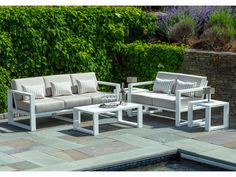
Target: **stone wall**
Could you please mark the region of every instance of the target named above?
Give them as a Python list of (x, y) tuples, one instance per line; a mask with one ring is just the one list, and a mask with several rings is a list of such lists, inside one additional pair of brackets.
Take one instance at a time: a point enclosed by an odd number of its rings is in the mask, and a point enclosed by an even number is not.
[(208, 85), (213, 87), (216, 89), (216, 93), (212, 97), (212, 98), (226, 101), (230, 103), (230, 110), (231, 114), (236, 114), (236, 53), (228, 52), (219, 52), (205, 51), (195, 50), (191, 49), (186, 51), (185, 57), (179, 72), (198, 75), (207, 76), (208, 80)]

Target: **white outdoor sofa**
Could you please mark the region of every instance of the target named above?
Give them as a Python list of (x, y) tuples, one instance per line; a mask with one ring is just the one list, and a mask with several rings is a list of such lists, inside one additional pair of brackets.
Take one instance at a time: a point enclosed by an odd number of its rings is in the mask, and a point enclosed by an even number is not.
[[(174, 80), (174, 84), (172, 88), (170, 93), (157, 92), (153, 91), (147, 91), (135, 93), (132, 93), (133, 88), (139, 86), (154, 84), (157, 81), (149, 81), (136, 83), (132, 83), (128, 85), (128, 102), (132, 102), (141, 104), (145, 107), (145, 111), (150, 113), (149, 108), (152, 108), (152, 112), (170, 111), (175, 113), (175, 117), (166, 116), (162, 115), (158, 115), (158, 117), (173, 119), (175, 120), (175, 126), (187, 125), (187, 121), (181, 119), (181, 112), (188, 112), (188, 102), (194, 100), (198, 100), (203, 99), (204, 95), (203, 94), (203, 88), (206, 87), (208, 82), (206, 77), (186, 74), (179, 73), (163, 72), (158, 72), (156, 79), (163, 80)], [(194, 87), (187, 89), (176, 90), (176, 84), (177, 80), (183, 82), (194, 83)], [(193, 107), (194, 110), (202, 108), (197, 107)], [(185, 94), (187, 94), (192, 94), (189, 96)], [(131, 114), (131, 112), (128, 113)]]
[[(74, 107), (75, 107), (93, 104), (98, 104), (102, 102), (102, 97), (107, 94), (115, 94), (119, 99), (120, 84), (108, 82), (101, 81), (97, 81), (95, 73), (91, 72), (86, 73), (66, 74), (37, 77), (14, 79), (12, 83), (12, 89), (9, 90), (8, 95), (8, 123), (31, 131), (36, 131), (36, 118), (43, 117), (51, 116), (54, 118), (59, 118), (64, 119), (59, 114), (72, 113)], [(26, 115), (30, 117), (30, 125), (27, 125), (14, 120), (14, 113), (17, 113), (21, 115)], [(98, 85), (105, 85), (115, 87), (115, 92), (102, 92), (97, 90)], [(43, 98), (40, 99), (36, 99), (38, 93), (34, 93), (34, 91), (26, 92), (25, 89), (29, 89), (36, 88), (42, 91), (40, 86), (43, 86)], [(67, 91), (64, 87), (67, 86)], [(64, 118), (65, 121), (69, 119)]]

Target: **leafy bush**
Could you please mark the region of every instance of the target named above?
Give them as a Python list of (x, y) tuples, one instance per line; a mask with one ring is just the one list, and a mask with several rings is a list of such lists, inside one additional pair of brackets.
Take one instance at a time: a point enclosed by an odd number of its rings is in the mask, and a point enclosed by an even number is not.
[(7, 108), (7, 93), (10, 86), (10, 73), (5, 69), (1, 67), (0, 68), (0, 81), (1, 85), (0, 90), (0, 113), (5, 112), (6, 112)]
[(71, 73), (91, 71), (96, 72), (99, 79), (110, 80), (110, 73), (112, 69), (112, 60), (111, 56), (113, 46), (115, 45), (133, 41), (138, 39), (142, 40), (146, 40), (150, 35), (154, 33), (156, 26), (155, 22), (156, 18), (154, 14), (145, 12), (135, 7), (0, 7), (0, 65), (11, 70), (11, 76), (16, 78), (43, 75), (48, 75), (62, 73)]
[(119, 79), (124, 79), (120, 81), (125, 81), (125, 76), (137, 76), (139, 81), (144, 81), (156, 79), (155, 78), (158, 71), (164, 71), (175, 72), (180, 66), (182, 62), (184, 57), (185, 47), (181, 46), (171, 45), (163, 43), (151, 44), (144, 43), (141, 41), (136, 41), (130, 44), (124, 44), (121, 48), (117, 48), (117, 55), (122, 56), (122, 60), (120, 63), (116, 63), (117, 69), (114, 73), (118, 76)]
[(192, 17), (191, 16), (183, 15), (181, 16), (179, 16), (178, 21), (179, 22), (175, 23), (172, 27), (171, 26), (168, 34), (168, 38), (175, 42), (187, 44), (187, 39), (194, 35), (195, 23)]
[(219, 9), (214, 12), (209, 16), (209, 20), (207, 23), (206, 28), (204, 31), (204, 32), (201, 37), (201, 42), (202, 40), (203, 45), (207, 46), (208, 49), (218, 50), (222, 50), (226, 44), (230, 42), (234, 37), (235, 33), (234, 22), (234, 17), (231, 10), (227, 9)]

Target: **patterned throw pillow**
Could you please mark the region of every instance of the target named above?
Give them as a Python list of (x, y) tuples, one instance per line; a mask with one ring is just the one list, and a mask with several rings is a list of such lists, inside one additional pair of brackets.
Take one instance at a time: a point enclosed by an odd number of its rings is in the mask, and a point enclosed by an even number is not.
[(97, 85), (96, 80), (92, 79), (87, 79), (85, 80), (77, 80), (78, 88), (78, 94), (88, 93), (92, 92), (96, 92), (97, 90)]
[[(176, 87), (175, 94), (177, 90), (181, 90), (186, 89), (195, 88), (197, 84), (196, 82), (192, 83), (193, 82), (184, 82), (180, 80), (177, 79)], [(190, 97), (193, 97), (194, 96), (194, 92), (190, 92), (188, 93), (183, 93), (182, 95)]]
[(71, 84), (70, 82), (51, 82), (52, 92), (52, 96), (55, 97), (59, 96), (72, 95)]
[[(43, 99), (45, 96), (45, 86), (41, 84), (42, 85), (32, 85), (30, 86), (26, 85), (22, 85), (22, 88), (24, 92), (26, 92), (31, 93), (35, 95), (35, 99)], [(23, 96), (24, 101), (25, 100), (29, 100), (29, 97), (27, 96)]]
[(175, 82), (175, 80), (161, 79), (157, 78), (154, 82), (153, 91), (156, 92), (160, 92), (170, 94), (173, 86), (174, 86)]

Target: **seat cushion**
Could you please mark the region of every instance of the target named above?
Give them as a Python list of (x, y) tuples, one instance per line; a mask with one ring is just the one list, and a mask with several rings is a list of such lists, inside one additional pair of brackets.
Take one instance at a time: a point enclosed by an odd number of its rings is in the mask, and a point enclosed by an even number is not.
[[(46, 97), (43, 99), (36, 99), (35, 102), (35, 111), (36, 113), (49, 112), (56, 111), (64, 109), (64, 102), (60, 100), (58, 100), (51, 98), (46, 98)], [(30, 107), (29, 100), (25, 100), (23, 101), (17, 101), (17, 105), (18, 109), (20, 109), (26, 111), (30, 111)]]
[[(145, 92), (138, 92), (140, 93), (136, 93), (132, 94), (132, 102), (146, 105), (150, 105), (152, 106), (164, 108), (169, 109), (175, 109), (176, 107), (176, 97), (175, 95), (171, 95), (163, 93)], [(196, 97), (192, 98), (184, 96), (182, 97), (181, 98), (181, 108), (184, 108), (188, 106), (188, 102), (194, 100), (201, 99)]]
[(44, 76), (43, 78), (45, 83), (46, 91), (46, 96), (48, 97), (52, 96), (52, 91), (51, 82), (60, 83), (61, 81), (61, 83), (65, 82), (69, 82), (71, 87), (72, 87), (71, 79), (69, 74), (61, 74), (63, 75), (58, 75)]
[(82, 106), (91, 104), (91, 102), (92, 102), (90, 97), (79, 95), (68, 95), (70, 96), (66, 96), (54, 97), (54, 99), (61, 101), (64, 103), (64, 108), (67, 109), (71, 109), (78, 106)]
[(92, 102), (92, 104), (97, 104), (105, 102), (102, 100), (103, 95), (104, 96), (107, 95), (111, 95), (112, 93), (112, 95), (115, 93), (109, 92), (102, 92), (96, 91), (98, 92), (88, 93), (82, 94), (82, 96), (86, 96), (91, 98)]

